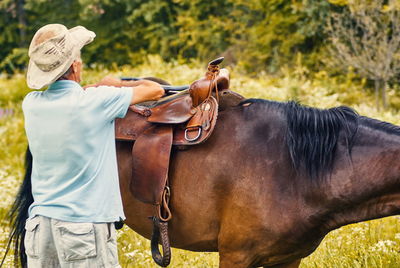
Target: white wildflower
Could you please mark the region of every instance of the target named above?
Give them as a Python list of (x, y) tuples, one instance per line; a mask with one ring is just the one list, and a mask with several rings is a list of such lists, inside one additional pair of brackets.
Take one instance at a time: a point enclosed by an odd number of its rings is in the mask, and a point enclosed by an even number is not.
[(395, 234), (395, 239), (400, 240), (400, 233), (396, 233), (398, 234)]
[(394, 247), (398, 244), (394, 241), (390, 240), (381, 240), (383, 241), (378, 241), (377, 243), (370, 247), (370, 250), (376, 252), (376, 251), (378, 252), (387, 253), (395, 251), (395, 249)]
[(19, 188), (20, 183), (21, 183), (16, 177), (9, 174), (6, 170), (2, 169), (0, 169), (0, 188), (2, 191), (2, 198), (0, 201), (0, 208), (8, 209), (11, 205)]

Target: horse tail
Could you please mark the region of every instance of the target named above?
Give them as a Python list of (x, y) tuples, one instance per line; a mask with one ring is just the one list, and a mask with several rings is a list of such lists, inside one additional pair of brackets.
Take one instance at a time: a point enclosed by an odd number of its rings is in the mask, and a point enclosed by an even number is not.
[(12, 244), (14, 244), (14, 264), (17, 268), (19, 259), (22, 268), (27, 266), (27, 257), (25, 251), (24, 243), (25, 231), (25, 223), (28, 217), (28, 210), (30, 206), (33, 202), (32, 187), (31, 183), (32, 165), (32, 155), (28, 146), (26, 153), (25, 160), (25, 174), (24, 179), (9, 213), (11, 230), (5, 254), (0, 264), (0, 267), (2, 267)]

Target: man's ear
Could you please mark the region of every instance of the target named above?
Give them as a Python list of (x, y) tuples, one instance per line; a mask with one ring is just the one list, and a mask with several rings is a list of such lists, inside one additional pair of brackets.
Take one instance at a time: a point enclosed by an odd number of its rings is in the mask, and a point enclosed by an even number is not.
[(75, 60), (72, 64), (73, 72), (76, 73), (78, 72), (78, 62), (76, 61)]

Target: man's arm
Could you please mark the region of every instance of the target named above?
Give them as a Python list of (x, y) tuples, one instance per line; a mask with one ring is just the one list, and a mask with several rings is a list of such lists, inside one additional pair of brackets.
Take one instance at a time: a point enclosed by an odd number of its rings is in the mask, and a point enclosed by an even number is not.
[(140, 81), (121, 81), (122, 86), (125, 87), (132, 87), (133, 92), (132, 94), (131, 105), (138, 103), (145, 102), (143, 101), (157, 100), (161, 98), (164, 94), (165, 92), (163, 88), (157, 83), (152, 81), (146, 80), (142, 80)]
[(157, 83), (152, 81), (147, 80), (129, 81), (123, 81), (117, 78), (110, 76), (106, 76), (98, 83), (94, 85), (85, 86), (85, 88), (89, 87), (93, 87), (105, 85), (105, 86), (124, 87), (132, 87), (132, 94), (131, 105), (138, 103), (145, 102), (143, 101), (157, 100), (163, 96), (165, 92), (163, 88)]

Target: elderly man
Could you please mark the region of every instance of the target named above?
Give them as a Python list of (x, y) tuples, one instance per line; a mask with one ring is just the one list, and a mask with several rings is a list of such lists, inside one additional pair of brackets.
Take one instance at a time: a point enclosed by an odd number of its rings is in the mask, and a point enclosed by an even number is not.
[(28, 267), (119, 267), (114, 222), (124, 220), (124, 216), (120, 194), (114, 136), (114, 120), (118, 117), (124, 117), (130, 105), (148, 100), (155, 100), (161, 97), (164, 91), (159, 85), (151, 81), (133, 82), (124, 82), (108, 77), (95, 86), (84, 89), (80, 86), (82, 65), (80, 49), (94, 40), (95, 34), (82, 26), (78, 26), (68, 30), (65, 26), (58, 24), (51, 24), (40, 28), (34, 36), (29, 49), (30, 60), (27, 75), (28, 86), (34, 90), (49, 85), (47, 90), (30, 92), (25, 98), (22, 105), (25, 119), (25, 129), (33, 159), (32, 176), (32, 192), (34, 201), (29, 208), (29, 217), (26, 222), (25, 249), (28, 259)]

